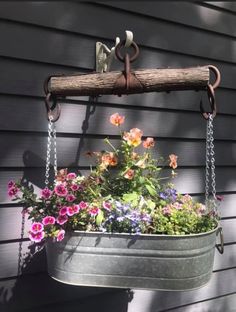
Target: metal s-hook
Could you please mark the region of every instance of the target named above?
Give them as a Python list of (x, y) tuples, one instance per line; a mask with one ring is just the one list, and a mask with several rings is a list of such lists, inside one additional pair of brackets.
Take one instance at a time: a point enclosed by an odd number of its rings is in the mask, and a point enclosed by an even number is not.
[(202, 100), (200, 102), (200, 110), (204, 118), (207, 120), (209, 119), (209, 115), (210, 113), (213, 117), (213, 119), (216, 115), (217, 111), (215, 95), (215, 89), (219, 86), (221, 79), (220, 70), (219, 72), (218, 68), (212, 65), (209, 65), (208, 67), (214, 74), (216, 79), (213, 85), (209, 83), (208, 82), (207, 89), (207, 93), (211, 109), (211, 112), (207, 112), (204, 110)]
[(208, 84), (207, 87), (207, 93), (211, 109), (211, 112), (207, 112), (204, 110), (202, 100), (200, 102), (200, 110), (204, 118), (207, 120), (209, 119), (209, 115), (210, 113), (213, 117), (213, 119), (216, 115), (217, 110), (216, 106), (216, 102), (214, 89), (212, 85), (210, 84)]
[(52, 76), (49, 76), (45, 79), (44, 84), (44, 91), (46, 95), (45, 100), (45, 104), (47, 113), (47, 117), (48, 121), (51, 120), (52, 122), (56, 122), (59, 118), (60, 117), (61, 109), (60, 105), (57, 101), (57, 97), (51, 93), (49, 91), (48, 87), (48, 83)]
[(59, 103), (57, 103), (57, 98), (50, 93), (48, 93), (45, 98), (45, 104), (47, 112), (47, 117), (48, 121), (51, 120), (52, 122), (56, 122), (59, 119), (61, 111), (61, 108)]

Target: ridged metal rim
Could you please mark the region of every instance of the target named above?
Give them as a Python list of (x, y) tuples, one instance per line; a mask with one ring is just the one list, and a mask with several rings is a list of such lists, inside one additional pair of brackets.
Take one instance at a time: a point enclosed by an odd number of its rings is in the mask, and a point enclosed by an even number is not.
[(215, 229), (211, 230), (211, 231), (193, 234), (178, 235), (162, 234), (145, 234), (125, 233), (113, 233), (101, 232), (97, 232), (79, 231), (75, 230), (72, 232), (69, 233), (75, 233), (82, 234), (85, 236), (90, 236), (97, 235), (101, 236), (124, 237), (146, 237), (171, 238), (180, 238), (197, 237), (204, 236), (212, 234), (218, 230), (219, 226), (219, 224)]

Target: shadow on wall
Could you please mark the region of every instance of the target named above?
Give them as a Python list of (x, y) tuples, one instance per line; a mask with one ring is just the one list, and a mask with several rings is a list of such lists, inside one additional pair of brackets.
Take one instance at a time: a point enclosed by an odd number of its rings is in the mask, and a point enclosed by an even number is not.
[(46, 269), (46, 257), (44, 248), (39, 249), (39, 251), (35, 253), (35, 245), (31, 245), (29, 248), (29, 254), (25, 259), (22, 271), (22, 275), (15, 279), (10, 280), (4, 282), (4, 287), (0, 287), (0, 296), (1, 300), (0, 307), (0, 312), (19, 312), (23, 311), (42, 312), (49, 312), (54, 311), (61, 312), (68, 311), (72, 312), (83, 311), (90, 312), (94, 311), (103, 312), (127, 312), (129, 303), (132, 299), (132, 291), (125, 289), (114, 289), (74, 286), (61, 283), (54, 280), (45, 272), (40, 272), (32, 274), (36, 269), (39, 266)]

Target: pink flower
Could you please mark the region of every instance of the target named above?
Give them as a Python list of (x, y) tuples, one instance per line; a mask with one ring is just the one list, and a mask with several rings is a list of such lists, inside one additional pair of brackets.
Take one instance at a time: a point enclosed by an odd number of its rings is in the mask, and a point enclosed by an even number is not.
[(182, 204), (178, 202), (176, 202), (171, 206), (177, 210), (181, 210), (182, 208)]
[(79, 212), (80, 210), (80, 209), (79, 205), (74, 205), (73, 208), (75, 214)]
[(162, 211), (163, 215), (168, 215), (166, 216), (171, 215), (171, 208), (168, 206), (164, 207), (163, 206)]
[(59, 210), (59, 215), (63, 216), (67, 214), (67, 208), (68, 207), (64, 206)]
[(125, 172), (124, 177), (125, 178), (129, 180), (132, 180), (134, 176), (135, 172), (133, 169), (129, 169)]
[(11, 198), (12, 197), (16, 196), (19, 191), (19, 189), (15, 186), (14, 186), (8, 189), (8, 194)]
[(45, 188), (41, 191), (41, 197), (45, 199), (49, 199), (51, 197), (52, 193), (52, 191), (50, 191), (47, 187)]
[(72, 216), (77, 213), (78, 213), (80, 209), (79, 206), (80, 205), (73, 205), (75, 206), (71, 206), (67, 207), (67, 214), (68, 216)]
[(88, 208), (88, 203), (87, 203), (83, 201), (82, 200), (79, 204), (80, 209), (84, 209)]
[(220, 195), (216, 195), (216, 199), (219, 201), (223, 201), (224, 200), (224, 196)]
[(76, 198), (73, 194), (69, 194), (66, 196), (66, 200), (69, 202), (73, 202)]
[(118, 114), (120, 113), (114, 113), (114, 114), (110, 116), (110, 123), (111, 123), (116, 126), (119, 126), (124, 123), (125, 117), (120, 115)]
[(206, 213), (206, 206), (200, 203), (199, 202), (197, 212), (199, 215), (204, 215), (202, 214)]
[(39, 233), (37, 232), (42, 232), (44, 228), (43, 224), (39, 222), (34, 222), (31, 226), (31, 227), (30, 231), (34, 234)]
[(15, 182), (11, 180), (11, 181), (8, 182), (8, 189), (10, 189), (14, 187), (15, 187)]
[(76, 184), (72, 184), (70, 188), (71, 188), (72, 191), (77, 191), (79, 188), (80, 187)]
[(66, 215), (59, 215), (56, 220), (56, 222), (60, 225), (62, 225), (68, 221), (68, 216)]
[(73, 206), (68, 206), (67, 209), (67, 215), (69, 216), (73, 216), (74, 214)]
[(188, 194), (185, 195), (181, 197), (181, 201), (184, 203), (191, 201), (192, 201), (192, 197)]
[(42, 221), (43, 225), (55, 224), (55, 217), (51, 216), (47, 216), (45, 217), (44, 217)]
[(103, 202), (103, 208), (109, 211), (110, 211), (111, 207), (111, 203), (107, 202)]
[(150, 137), (146, 138), (146, 139), (143, 143), (143, 147), (147, 149), (149, 149), (153, 147), (154, 145), (154, 139)]
[(45, 235), (45, 234), (42, 230), (41, 232), (33, 233), (34, 232), (29, 232), (29, 236), (30, 240), (39, 243), (37, 242), (41, 242)]
[(65, 234), (65, 230), (61, 229), (57, 234), (56, 239), (57, 242), (62, 241), (64, 238)]
[(100, 209), (98, 207), (94, 207), (90, 209), (89, 208), (89, 213), (91, 216), (95, 216), (99, 213)]
[(54, 190), (56, 194), (57, 195), (61, 197), (66, 197), (68, 193), (68, 191), (66, 187), (62, 184), (59, 184), (55, 186)]
[(72, 180), (76, 178), (76, 174), (74, 173), (69, 173), (68, 175), (67, 173), (67, 178), (68, 180)]

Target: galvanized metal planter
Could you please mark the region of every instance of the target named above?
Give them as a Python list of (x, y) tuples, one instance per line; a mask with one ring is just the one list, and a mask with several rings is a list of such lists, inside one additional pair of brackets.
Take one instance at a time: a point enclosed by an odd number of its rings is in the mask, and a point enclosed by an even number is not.
[(50, 241), (46, 245), (48, 265), (48, 272), (53, 278), (61, 282), (74, 285), (127, 288), (171, 290), (187, 290), (201, 287), (209, 281), (212, 273), (217, 229), (209, 232), (200, 234), (178, 236), (166, 235), (146, 235), (112, 234), (80, 232), (75, 231), (67, 235), (63, 241), (58, 243)]

